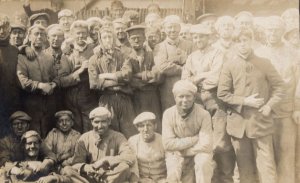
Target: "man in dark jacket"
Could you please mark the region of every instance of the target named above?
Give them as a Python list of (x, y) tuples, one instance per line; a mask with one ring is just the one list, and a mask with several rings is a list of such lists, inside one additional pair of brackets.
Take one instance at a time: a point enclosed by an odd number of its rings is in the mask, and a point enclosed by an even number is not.
[(1, 14), (0, 17), (0, 77), (0, 107), (0, 136), (2, 136), (8, 131), (9, 127), (8, 119), (11, 114), (15, 111), (20, 108), (19, 98), (20, 90), (18, 86), (18, 81), (16, 76), (16, 72), (18, 57), (18, 49), (14, 46), (9, 43), (9, 37), (11, 28), (8, 16)]

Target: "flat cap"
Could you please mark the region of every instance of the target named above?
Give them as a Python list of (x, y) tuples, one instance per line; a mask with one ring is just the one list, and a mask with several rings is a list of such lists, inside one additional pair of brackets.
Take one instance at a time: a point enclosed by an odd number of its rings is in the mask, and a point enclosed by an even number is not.
[(38, 13), (31, 15), (29, 19), (30, 24), (33, 25), (34, 22), (37, 18), (41, 17), (45, 17), (48, 22), (49, 22), (50, 18), (50, 16), (46, 13)]
[(72, 119), (74, 119), (74, 116), (72, 112), (68, 110), (61, 110), (63, 111), (59, 111), (55, 113), (55, 117), (58, 118), (62, 117), (60, 116), (65, 116), (66, 115), (70, 117)]
[(230, 16), (222, 16), (218, 18), (215, 24), (215, 29), (218, 30), (220, 26), (221, 25), (225, 23), (228, 24), (232, 24), (234, 27), (234, 19)]
[(168, 15), (170, 16), (166, 16), (165, 19), (164, 19), (162, 24), (164, 25), (164, 24), (168, 23), (181, 24), (182, 22), (179, 16), (175, 15)]
[(173, 86), (173, 89), (172, 90), (173, 94), (176, 94), (178, 92), (186, 91), (190, 92), (194, 94), (197, 92), (197, 88), (193, 83), (188, 80), (181, 80), (177, 81)]
[(42, 141), (42, 140), (39, 134), (37, 134), (39, 133), (33, 130), (31, 130), (26, 132), (22, 135), (21, 140), (21, 142), (25, 143), (24, 142), (27, 138), (34, 137), (34, 136), (37, 137), (40, 142)]
[(127, 28), (127, 21), (123, 18), (118, 18), (113, 21), (114, 24), (117, 23), (125, 25)]
[(144, 35), (146, 27), (142, 25), (134, 25), (132, 26), (127, 29), (126, 28), (126, 32), (130, 35), (136, 33), (140, 33), (141, 31)]
[(190, 29), (190, 33), (193, 34), (202, 34), (207, 35), (211, 34), (211, 31), (205, 26), (201, 24), (195, 24), (197, 25), (192, 25)]
[(60, 19), (62, 17), (74, 17), (74, 15), (72, 11), (68, 9), (64, 9), (60, 11), (59, 11), (58, 15), (58, 19)]
[(136, 125), (142, 122), (152, 120), (150, 121), (155, 121), (156, 119), (156, 117), (154, 113), (150, 112), (143, 112), (141, 113), (137, 116), (136, 117), (133, 122), (134, 125)]
[(11, 29), (20, 29), (24, 31), (26, 31), (26, 26), (24, 25), (20, 22), (15, 22), (11, 23), (10, 27), (11, 25)]
[(98, 107), (94, 109), (90, 112), (89, 117), (89, 119), (94, 119), (96, 117), (104, 117), (111, 118), (111, 113), (107, 108), (103, 107)]
[(217, 15), (211, 13), (207, 13), (205, 14), (204, 14), (200, 16), (196, 19), (198, 23), (201, 23), (206, 20), (211, 19), (215, 19), (216, 20), (217, 19)]
[(17, 111), (15, 112), (9, 117), (9, 121), (12, 122), (15, 120), (19, 120), (26, 121), (30, 122), (32, 119), (28, 114), (22, 111)]

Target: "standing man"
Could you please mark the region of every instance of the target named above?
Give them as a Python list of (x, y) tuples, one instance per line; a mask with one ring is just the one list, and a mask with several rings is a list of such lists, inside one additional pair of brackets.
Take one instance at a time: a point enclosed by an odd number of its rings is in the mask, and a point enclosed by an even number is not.
[(58, 82), (55, 78), (54, 61), (53, 57), (43, 51), (43, 47), (46, 40), (46, 32), (45, 28), (39, 25), (33, 25), (28, 31), (29, 40), (31, 44), (30, 46), (35, 52), (36, 56), (33, 60), (29, 60), (24, 56), (20, 54), (18, 58), (17, 73), (18, 78), (21, 84), (24, 94), (22, 98), (25, 112), (27, 112), (33, 119), (30, 128), (38, 132), (44, 138), (49, 131), (54, 127), (53, 121), (53, 117), (56, 110), (55, 96), (53, 94), (54, 89)]
[(281, 102), (273, 107), (275, 122), (274, 144), (275, 150), (275, 159), (277, 164), (278, 182), (281, 183), (289, 182), (294, 183), (295, 179), (296, 135), (296, 123), (299, 122), (300, 108), (299, 98), (297, 96), (296, 88), (300, 86), (299, 77), (299, 71), (297, 64), (299, 57), (293, 53), (291, 49), (284, 44), (281, 39), (285, 29), (285, 25), (282, 19), (277, 16), (272, 16), (267, 18), (265, 32), (266, 35), (267, 45), (257, 49), (256, 52), (257, 55), (270, 60), (272, 65), (273, 65), (284, 81), (283, 89), (285, 94)]
[(70, 28), (72, 24), (75, 20), (75, 16), (73, 12), (71, 10), (67, 9), (62, 9), (64, 10), (59, 11), (58, 16), (58, 23), (62, 26), (64, 33), (65, 39), (67, 39), (71, 37)]
[(98, 102), (97, 92), (90, 90), (89, 84), (88, 67), (90, 57), (93, 55), (93, 46), (87, 43), (88, 31), (88, 24), (84, 21), (78, 20), (72, 23), (71, 30), (72, 35), (74, 38), (74, 48), (73, 52), (69, 57), (69, 61), (66, 67), (62, 67), (59, 86), (66, 89), (65, 94), (65, 100), (64, 100), (66, 108), (70, 110), (74, 115), (75, 122), (74, 123), (74, 129), (81, 133), (89, 131), (92, 127), (89, 121), (88, 115), (91, 110), (97, 106)]
[(132, 26), (126, 30), (130, 44), (132, 48), (131, 52), (127, 57), (132, 66), (132, 78), (130, 84), (132, 86), (134, 94), (133, 100), (135, 111), (138, 114), (146, 111), (153, 112), (157, 116), (158, 132), (161, 132), (161, 106), (159, 97), (158, 92), (158, 82), (160, 78), (160, 73), (154, 67), (154, 61), (152, 52), (144, 49), (143, 45), (145, 41), (145, 27), (141, 26)]
[(53, 24), (58, 22), (58, 13), (60, 10), (63, 4), (63, 1), (61, 0), (51, 0), (50, 3), (51, 1), (50, 7), (51, 5), (51, 9), (46, 8), (38, 10), (32, 10), (30, 6), (30, 0), (25, 0), (23, 6), (24, 10), (28, 17), (32, 16), (33, 14), (40, 13), (47, 13), (50, 17), (50, 24)]
[(168, 182), (177, 183), (210, 183), (213, 174), (212, 159), (213, 155), (212, 150), (212, 131), (211, 118), (210, 114), (199, 105), (195, 103), (195, 95), (197, 91), (197, 87), (188, 80), (180, 80), (175, 83), (172, 91), (177, 105), (175, 105), (165, 111), (163, 115), (162, 141), (166, 154), (167, 178)]
[(209, 72), (205, 73), (199, 74), (197, 80), (203, 80), (202, 82), (198, 82), (198, 86), (202, 84), (200, 93), (201, 92), (200, 96), (201, 100), (204, 105), (205, 109), (209, 111), (212, 117), (213, 128), (214, 138), (214, 159), (217, 164), (212, 181), (212, 182), (223, 183), (233, 183), (233, 175), (235, 164), (235, 157), (233, 148), (231, 144), (230, 137), (226, 131), (226, 105), (217, 96), (217, 90), (221, 69), (227, 58), (231, 58), (232, 53), (234, 49), (232, 40), (232, 36), (234, 29), (234, 22), (232, 17), (228, 16), (222, 16), (216, 21), (215, 28), (218, 34), (219, 38), (212, 46), (213, 48), (203, 59), (203, 63), (209, 63)]
[(227, 131), (231, 138), (236, 156), (240, 179), (240, 183), (254, 183), (258, 178), (260, 183), (276, 183), (277, 179), (276, 166), (274, 156), (273, 141), (272, 134), (274, 131), (274, 123), (271, 112), (274, 106), (278, 104), (282, 96), (282, 92), (283, 81), (278, 73), (272, 65), (269, 60), (258, 57), (253, 53), (252, 46), (253, 35), (251, 30), (242, 30), (235, 36), (236, 46), (236, 55), (231, 59), (224, 63), (220, 78), (218, 90), (218, 97), (230, 106), (228, 110), (230, 112), (227, 118)]
[(192, 43), (188, 41), (183, 40), (179, 38), (179, 35), (181, 27), (180, 25), (181, 21), (179, 17), (175, 15), (171, 15), (166, 17), (163, 23), (164, 31), (166, 32), (167, 38), (163, 42), (158, 44), (155, 48), (153, 52), (154, 56), (154, 61), (156, 66), (163, 76), (164, 77), (164, 81), (159, 88), (160, 92), (160, 98), (162, 106), (162, 111), (174, 105), (175, 103), (173, 96), (170, 93), (174, 83), (179, 80), (181, 75), (182, 67), (185, 63), (187, 57), (192, 51)]
[(14, 46), (9, 43), (10, 38), (10, 34), (11, 28), (9, 19), (7, 15), (0, 14), (0, 76), (1, 74), (0, 81), (0, 121), (1, 121), (0, 126), (0, 137), (8, 133), (9, 129), (9, 125), (8, 121), (10, 115), (21, 107), (20, 96), (20, 92), (19, 83), (16, 74), (18, 59), (18, 54), (19, 50)]
[(125, 8), (123, 4), (120, 0), (114, 0), (111, 4), (110, 15), (113, 20), (117, 19), (118, 18), (122, 18), (123, 15), (125, 11)]
[(130, 43), (128, 41), (126, 30), (127, 29), (127, 25), (125, 20), (121, 18), (114, 20), (113, 23), (114, 32), (116, 37), (115, 43), (116, 45), (121, 51), (124, 55), (128, 55), (131, 49), (130, 48)]

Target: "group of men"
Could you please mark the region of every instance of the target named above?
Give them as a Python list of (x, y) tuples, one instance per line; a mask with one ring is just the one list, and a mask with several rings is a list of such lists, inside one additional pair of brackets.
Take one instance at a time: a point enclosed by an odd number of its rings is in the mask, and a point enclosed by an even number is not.
[(232, 183), (237, 181), (241, 183), (300, 183), (300, 66), (299, 11), (295, 9), (288, 9), (280, 16), (256, 17), (245, 11), (238, 13), (235, 17), (210, 14), (202, 14), (193, 25), (183, 23), (179, 16), (171, 14), (162, 19), (158, 4), (149, 5), (145, 22), (140, 23), (137, 11), (126, 10), (121, 1), (112, 1), (110, 15), (102, 18), (92, 16), (86, 20), (76, 20), (75, 14), (69, 9), (60, 10), (60, 2), (51, 1), (56, 10), (46, 9), (31, 11), (30, 1), (26, 0), (23, 7), (29, 19), (19, 15), (10, 19), (7, 15), (0, 14), (0, 122), (1, 127), (0, 152), (0, 180), (11, 182), (81, 182), (180, 183)]

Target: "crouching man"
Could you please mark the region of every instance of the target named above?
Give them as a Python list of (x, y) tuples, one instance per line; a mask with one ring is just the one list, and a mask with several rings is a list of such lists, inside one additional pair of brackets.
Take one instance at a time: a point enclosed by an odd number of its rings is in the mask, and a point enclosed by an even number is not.
[(71, 178), (73, 182), (96, 183), (96, 182), (117, 183), (126, 182), (130, 176), (130, 172), (129, 168), (134, 164), (135, 158), (134, 154), (129, 145), (125, 137), (120, 133), (109, 129), (112, 117), (111, 113), (105, 107), (98, 107), (91, 111), (89, 117), (92, 124), (93, 130), (85, 133), (80, 137), (75, 148), (75, 153), (73, 157), (73, 167), (65, 167), (61, 173), (66, 176)]
[(166, 156), (167, 176), (168, 182), (177, 183), (175, 182), (190, 183), (194, 183), (196, 178), (196, 183), (210, 183), (213, 171), (212, 148), (212, 127), (210, 114), (199, 105), (195, 103), (195, 95), (197, 91), (197, 87), (189, 81), (185, 80), (180, 80), (175, 83), (172, 90), (175, 99), (176, 105), (166, 110), (163, 115), (162, 139), (163, 145), (166, 151)]

